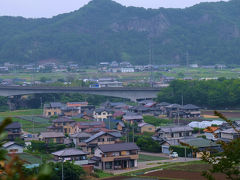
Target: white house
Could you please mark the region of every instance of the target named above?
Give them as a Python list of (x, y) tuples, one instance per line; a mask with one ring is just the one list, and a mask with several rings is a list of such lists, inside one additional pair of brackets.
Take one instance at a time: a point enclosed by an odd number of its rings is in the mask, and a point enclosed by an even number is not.
[(124, 73), (133, 73), (135, 71), (134, 68), (128, 67), (124, 67), (126, 68), (121, 68), (121, 72)]
[(3, 148), (8, 151), (8, 153), (12, 154), (13, 153), (23, 153), (23, 149), (24, 147), (15, 143), (16, 142), (8, 142), (4, 144), (3, 143)]

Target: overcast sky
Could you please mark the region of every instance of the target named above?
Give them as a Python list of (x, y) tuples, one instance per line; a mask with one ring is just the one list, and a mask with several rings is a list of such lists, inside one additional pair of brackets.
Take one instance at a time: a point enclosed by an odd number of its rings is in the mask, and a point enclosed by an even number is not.
[[(0, 0), (0, 16), (6, 15), (15, 16), (31, 17), (35, 18), (42, 17), (51, 17), (59, 14), (73, 11), (78, 9), (89, 2), (91, 0)], [(161, 7), (174, 8), (181, 8), (188, 7), (201, 2), (215, 2), (221, 0), (114, 0), (120, 3), (127, 6), (133, 6), (149, 8), (157, 8)]]

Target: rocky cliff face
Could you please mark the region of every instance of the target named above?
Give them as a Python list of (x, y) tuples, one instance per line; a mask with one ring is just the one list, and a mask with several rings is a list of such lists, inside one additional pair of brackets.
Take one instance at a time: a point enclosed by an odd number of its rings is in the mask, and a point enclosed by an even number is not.
[(133, 18), (129, 20), (130, 21), (124, 24), (122, 23), (113, 23), (111, 26), (111, 28), (114, 32), (129, 31), (143, 32), (148, 34), (148, 36), (152, 37), (156, 37), (161, 35), (162, 33), (168, 29), (169, 25), (169, 23), (166, 17), (161, 13), (159, 13), (159, 14), (149, 19), (143, 19), (136, 17)]

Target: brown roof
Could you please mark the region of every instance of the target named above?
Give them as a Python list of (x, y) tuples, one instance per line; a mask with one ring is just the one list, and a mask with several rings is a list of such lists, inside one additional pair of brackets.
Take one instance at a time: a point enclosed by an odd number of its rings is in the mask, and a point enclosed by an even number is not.
[(204, 129), (204, 132), (212, 133), (219, 129), (219, 127), (208, 127)]
[(124, 151), (135, 150), (139, 150), (139, 147), (134, 143), (115, 143), (117, 144), (112, 144), (98, 145), (99, 149), (103, 152), (105, 153), (108, 152), (115, 152)]

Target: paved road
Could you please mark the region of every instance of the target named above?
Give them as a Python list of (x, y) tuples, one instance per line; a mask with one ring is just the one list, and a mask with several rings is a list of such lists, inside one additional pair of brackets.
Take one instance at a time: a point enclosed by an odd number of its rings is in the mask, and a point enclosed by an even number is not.
[(141, 151), (141, 152), (138, 153), (140, 154), (152, 156), (160, 157), (164, 157), (168, 158), (169, 156), (167, 154), (159, 153), (153, 153)]
[[(179, 157), (179, 158), (163, 160), (152, 161), (138, 162), (138, 168), (127, 169), (123, 170), (118, 170), (106, 171), (112, 173), (115, 175), (129, 172), (143, 169), (150, 168), (158, 166), (160, 166), (159, 162), (160, 163), (169, 162), (173, 163), (176, 162), (182, 162), (193, 161), (197, 161), (201, 159), (195, 158), (185, 158), (187, 159), (183, 158)], [(150, 153), (151, 155), (153, 154), (151, 153)]]

